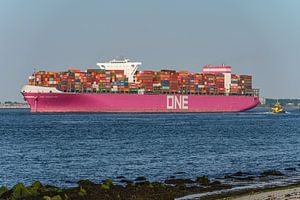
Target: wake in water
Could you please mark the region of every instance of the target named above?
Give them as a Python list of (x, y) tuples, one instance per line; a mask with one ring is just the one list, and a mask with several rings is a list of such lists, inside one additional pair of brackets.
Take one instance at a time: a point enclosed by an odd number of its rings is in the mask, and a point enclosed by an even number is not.
[(284, 113), (274, 113), (270, 111), (266, 112), (261, 113), (263, 114), (267, 114), (276, 115), (281, 115), (290, 114), (292, 113), (287, 111)]
[(287, 114), (292, 114), (292, 112), (286, 111), (284, 112), (286, 113), (274, 113), (270, 110), (267, 110), (265, 109), (261, 111), (251, 111), (238, 113), (241, 115), (278, 115), (283, 116)]

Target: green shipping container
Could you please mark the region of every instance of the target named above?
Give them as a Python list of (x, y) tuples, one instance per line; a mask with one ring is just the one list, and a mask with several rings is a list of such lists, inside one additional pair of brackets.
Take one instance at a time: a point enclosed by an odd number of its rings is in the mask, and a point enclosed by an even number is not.
[(162, 86), (161, 89), (164, 90), (169, 90), (171, 88), (168, 86)]

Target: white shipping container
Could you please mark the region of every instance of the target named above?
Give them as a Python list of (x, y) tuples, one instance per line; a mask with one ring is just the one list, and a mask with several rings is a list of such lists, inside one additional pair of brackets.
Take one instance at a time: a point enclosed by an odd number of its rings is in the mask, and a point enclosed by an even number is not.
[(161, 85), (161, 83), (156, 83), (158, 84), (153, 84), (153, 87), (160, 87)]
[(110, 90), (114, 92), (118, 91), (117, 85), (115, 89), (115, 86)]

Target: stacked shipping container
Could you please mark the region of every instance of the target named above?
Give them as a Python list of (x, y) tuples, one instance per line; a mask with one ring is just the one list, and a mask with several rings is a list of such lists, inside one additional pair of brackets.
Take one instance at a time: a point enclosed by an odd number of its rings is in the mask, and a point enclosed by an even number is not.
[[(71, 70), (64, 72), (52, 72), (40, 71), (29, 77), (29, 85), (33, 85), (50, 87), (54, 87), (65, 92), (94, 92), (109, 93), (113, 92), (118, 93), (137, 93), (141, 91), (148, 93), (168, 93), (191, 94), (218, 95), (225, 95), (226, 93), (224, 84), (225, 80), (223, 73), (193, 73), (186, 71), (165, 70), (157, 71), (137, 71), (135, 80), (132, 84), (128, 82), (128, 77), (125, 76), (123, 70), (88, 69), (87, 71), (83, 72), (79, 70)], [(235, 95), (250, 95), (253, 93), (252, 86), (252, 76), (231, 74), (230, 94)]]
[(159, 78), (161, 86), (160, 88), (160, 92), (167, 93), (165, 92), (177, 93), (178, 91), (178, 75), (175, 70), (161, 70), (159, 74)]
[(238, 94), (240, 90), (239, 85), (239, 76), (235, 74), (231, 74), (231, 82), (230, 93), (233, 94)]
[(240, 82), (239, 84), (241, 88), (241, 94), (251, 94), (252, 92), (252, 76), (246, 75), (240, 75)]
[(137, 74), (136, 79), (137, 77), (137, 82), (140, 86), (140, 88), (145, 90), (147, 92), (153, 92), (153, 86), (154, 72), (152, 71), (139, 71)]

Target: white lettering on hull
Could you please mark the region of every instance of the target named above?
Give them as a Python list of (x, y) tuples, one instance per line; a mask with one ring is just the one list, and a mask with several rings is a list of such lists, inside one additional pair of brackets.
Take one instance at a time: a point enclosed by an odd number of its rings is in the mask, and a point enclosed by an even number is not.
[(167, 95), (167, 109), (173, 109), (177, 110), (188, 109), (188, 96), (179, 96), (171, 95)]

